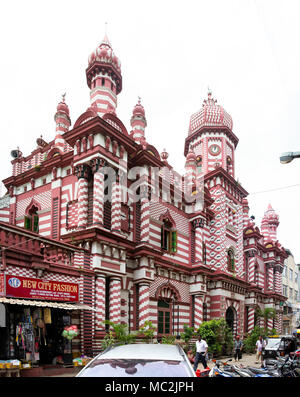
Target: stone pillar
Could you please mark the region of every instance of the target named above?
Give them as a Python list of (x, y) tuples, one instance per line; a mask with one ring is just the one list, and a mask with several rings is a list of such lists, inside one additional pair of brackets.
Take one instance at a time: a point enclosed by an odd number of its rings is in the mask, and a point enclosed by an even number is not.
[(150, 320), (150, 296), (149, 294), (150, 290), (149, 283), (140, 283), (139, 286), (139, 329), (143, 326), (145, 322)]
[(274, 291), (274, 268), (273, 264), (267, 264), (267, 270), (268, 280), (267, 289), (270, 291)]
[(87, 164), (80, 164), (75, 167), (75, 173), (78, 179), (78, 229), (82, 229), (86, 228), (87, 224), (88, 210), (88, 179), (90, 174), (90, 170)]
[(96, 304), (95, 321), (95, 328), (96, 332), (99, 331), (104, 331), (105, 329), (104, 320), (105, 322), (105, 296), (106, 280), (106, 276), (101, 274), (96, 276), (95, 297)]
[(120, 186), (118, 181), (112, 183), (112, 199), (111, 226), (111, 230), (114, 231), (121, 231), (121, 191)]
[(121, 282), (120, 278), (112, 277), (110, 281), (109, 292), (109, 320), (115, 323), (120, 323), (121, 319)]
[(143, 186), (142, 188), (141, 201), (141, 224), (140, 228), (141, 232), (141, 239), (140, 237), (141, 242), (149, 242), (150, 230), (150, 209), (148, 193), (148, 186)]
[(195, 231), (195, 262), (198, 263), (200, 262), (203, 263), (203, 251), (202, 247), (203, 239), (203, 235), (202, 237), (203, 232), (201, 228), (196, 228)]
[(104, 176), (102, 172), (98, 171), (94, 173), (94, 190), (93, 195), (94, 193), (93, 200), (93, 225), (97, 226), (98, 225), (103, 225), (103, 214), (104, 192)]
[(255, 254), (251, 251), (247, 253), (248, 257), (248, 280), (250, 283), (254, 283), (255, 281)]
[(104, 175), (102, 169), (106, 164), (105, 160), (101, 158), (96, 158), (91, 160), (91, 165), (92, 171), (94, 175), (93, 178), (94, 185), (93, 194), (93, 225), (95, 226), (99, 225), (103, 225), (103, 215), (104, 193)]
[(203, 297), (199, 295), (196, 295), (194, 299), (194, 328), (197, 330), (203, 321)]
[(275, 292), (279, 294), (282, 294), (282, 273), (283, 269), (280, 265), (276, 265), (274, 269), (275, 271), (274, 276)]
[(253, 307), (249, 307), (248, 310), (248, 318), (247, 320), (248, 324), (247, 328), (249, 333), (254, 329), (255, 312), (255, 308)]

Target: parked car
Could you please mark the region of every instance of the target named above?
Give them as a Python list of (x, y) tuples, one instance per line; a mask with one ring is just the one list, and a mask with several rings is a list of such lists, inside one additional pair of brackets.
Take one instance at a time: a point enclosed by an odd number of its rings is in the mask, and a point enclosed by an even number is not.
[(79, 377), (197, 377), (192, 366), (182, 348), (178, 345), (160, 344), (149, 344), (130, 344), (110, 347), (98, 355), (85, 366), (76, 376)]
[(297, 350), (297, 340), (295, 336), (293, 335), (275, 335), (273, 336), (269, 336), (266, 341), (266, 345), (262, 352), (263, 359), (267, 359), (272, 358), (276, 359), (276, 357), (280, 356), (284, 356), (293, 352)]

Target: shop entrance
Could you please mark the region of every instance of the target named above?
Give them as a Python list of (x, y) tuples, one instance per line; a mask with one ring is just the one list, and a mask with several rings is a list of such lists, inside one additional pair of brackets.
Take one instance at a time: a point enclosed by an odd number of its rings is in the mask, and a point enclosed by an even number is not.
[(19, 305), (7, 305), (7, 321), (8, 341), (5, 353), (7, 359), (15, 358), (26, 362), (30, 361), (33, 364), (44, 365), (48, 364), (67, 363), (72, 362), (72, 350), (71, 341), (63, 337), (62, 334), (64, 327), (69, 326), (71, 322), (71, 316), (69, 311), (54, 308), (22, 307)]

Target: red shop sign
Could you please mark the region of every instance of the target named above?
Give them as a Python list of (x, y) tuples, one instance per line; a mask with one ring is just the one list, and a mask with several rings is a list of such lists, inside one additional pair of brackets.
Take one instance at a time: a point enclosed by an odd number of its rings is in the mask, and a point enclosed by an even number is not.
[(74, 283), (63, 282), (53, 281), (46, 281), (39, 279), (24, 277), (9, 275), (7, 273), (6, 277), (5, 287), (6, 285), (6, 296), (9, 297), (24, 298), (44, 300), (62, 301), (73, 302), (78, 302), (78, 284)]

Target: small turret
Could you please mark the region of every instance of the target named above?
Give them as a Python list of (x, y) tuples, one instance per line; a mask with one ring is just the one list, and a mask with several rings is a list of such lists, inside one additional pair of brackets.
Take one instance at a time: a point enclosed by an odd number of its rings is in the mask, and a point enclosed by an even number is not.
[(58, 104), (57, 108), (57, 112), (55, 114), (54, 118), (56, 125), (56, 133), (54, 146), (58, 148), (63, 153), (66, 142), (61, 135), (68, 131), (71, 125), (71, 120), (69, 114), (69, 110), (68, 106), (65, 102), (65, 96), (67, 94), (62, 95), (62, 101)]
[(261, 231), (264, 237), (265, 242), (266, 241), (270, 241), (270, 240), (274, 242), (277, 240), (277, 230), (279, 223), (279, 217), (275, 212), (271, 205), (269, 203), (267, 210), (264, 214), (264, 216), (261, 223)]
[(147, 126), (147, 122), (145, 116), (145, 112), (144, 108), (141, 104), (141, 99), (142, 98), (138, 97), (138, 102), (135, 106), (133, 110), (133, 113), (130, 121), (132, 129), (132, 131), (131, 135), (135, 142), (140, 143), (144, 138), (145, 140), (145, 127)]

